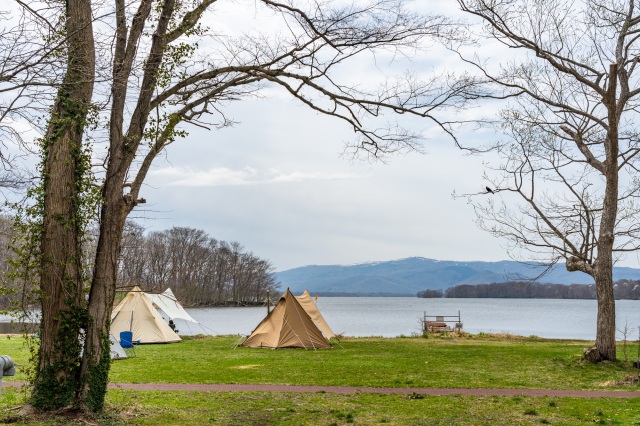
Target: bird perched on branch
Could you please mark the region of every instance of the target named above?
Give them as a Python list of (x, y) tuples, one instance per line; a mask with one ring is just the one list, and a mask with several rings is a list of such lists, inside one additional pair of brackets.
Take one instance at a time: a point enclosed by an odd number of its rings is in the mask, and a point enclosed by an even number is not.
[(487, 186), (485, 189), (486, 189), (487, 193), (489, 193), (493, 194), (494, 192), (491, 188)]

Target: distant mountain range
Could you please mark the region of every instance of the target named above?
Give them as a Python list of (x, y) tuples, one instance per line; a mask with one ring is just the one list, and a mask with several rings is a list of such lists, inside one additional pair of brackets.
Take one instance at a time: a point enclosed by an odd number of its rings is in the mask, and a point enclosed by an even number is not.
[[(435, 260), (419, 257), (413, 257), (399, 260), (349, 265), (313, 265), (296, 268), (276, 273), (276, 278), (280, 283), (280, 290), (288, 288), (295, 293), (300, 293), (306, 289), (313, 293), (329, 293), (383, 295), (414, 295), (419, 291), (430, 289), (444, 289), (461, 284), (484, 284), (537, 278), (545, 269), (513, 261), (484, 262), (478, 261), (467, 262)], [(558, 264), (553, 270), (537, 281), (543, 283), (566, 284), (593, 284), (593, 278), (581, 272), (568, 272), (563, 264)], [(613, 280), (625, 279), (640, 280), (640, 269), (624, 267), (614, 267)]]

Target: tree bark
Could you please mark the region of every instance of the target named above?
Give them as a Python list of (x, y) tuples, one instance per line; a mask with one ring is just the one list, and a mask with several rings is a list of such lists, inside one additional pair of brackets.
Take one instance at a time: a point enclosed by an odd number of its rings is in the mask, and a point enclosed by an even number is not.
[(611, 267), (596, 267), (596, 273), (594, 276), (596, 287), (598, 304), (595, 352), (587, 359), (592, 362), (598, 362), (606, 360), (611, 361), (616, 361), (616, 341), (615, 337), (616, 333), (615, 320), (615, 303)]
[(80, 370), (78, 401), (90, 411), (100, 411), (103, 407), (107, 386), (110, 363), (109, 340), (110, 316), (114, 300), (117, 277), (117, 270), (126, 218), (131, 211), (140, 201), (136, 199), (140, 185), (133, 185), (129, 194), (123, 194), (128, 171), (135, 157), (136, 150), (141, 141), (149, 111), (149, 105), (157, 79), (157, 73), (163, 58), (167, 28), (175, 7), (175, 0), (163, 0), (159, 19), (146, 65), (137, 103), (125, 136), (123, 128), (128, 79), (132, 69), (135, 49), (144, 28), (144, 23), (151, 9), (152, 2), (148, 0), (142, 1), (131, 28), (128, 40), (123, 0), (118, 0), (116, 4), (117, 26), (115, 55), (113, 67), (112, 104), (110, 128), (109, 157), (102, 194), (103, 202), (100, 215), (100, 232), (88, 305), (88, 313), (91, 320), (86, 330), (85, 347)]
[(598, 304), (597, 326), (595, 346), (597, 353), (596, 361), (609, 360), (616, 361), (616, 350), (615, 303), (613, 287), (613, 257), (614, 235), (618, 210), (619, 167), (618, 162), (619, 149), (618, 130), (619, 115), (617, 109), (616, 94), (618, 67), (615, 63), (610, 65), (609, 76), (609, 84), (606, 97), (602, 100), (608, 111), (608, 127), (605, 144), (606, 155), (605, 168), (605, 176), (606, 180), (602, 214), (597, 247), (598, 252), (593, 275), (596, 285)]
[(77, 400), (87, 409), (94, 412), (102, 410), (106, 393), (110, 363), (109, 332), (111, 313), (113, 306), (118, 261), (121, 248), (121, 239), (128, 211), (122, 197), (122, 187), (115, 178), (106, 182), (103, 192), (104, 201), (101, 211), (100, 233), (94, 267), (94, 275), (92, 280), (88, 306), (88, 314), (91, 319), (86, 331), (85, 349), (80, 372), (80, 386)]
[(67, 71), (57, 95), (44, 140), (43, 221), (41, 235), (40, 283), (42, 312), (41, 337), (36, 374), (31, 402), (34, 406), (45, 409), (55, 409), (73, 404), (81, 349), (79, 338), (80, 331), (86, 325), (86, 308), (83, 293), (83, 279), (81, 261), (81, 246), (82, 220), (79, 216), (79, 187), (86, 171), (82, 158), (82, 139), (92, 96), (95, 65), (95, 55), (90, 0), (67, 0), (66, 16), (67, 54)]

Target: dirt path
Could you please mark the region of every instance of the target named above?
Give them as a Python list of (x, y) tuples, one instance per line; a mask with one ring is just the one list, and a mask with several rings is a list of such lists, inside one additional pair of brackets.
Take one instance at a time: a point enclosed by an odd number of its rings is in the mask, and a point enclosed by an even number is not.
[[(283, 392), (312, 393), (323, 392), (343, 394), (368, 393), (412, 395), (410, 394), (433, 395), (469, 395), (492, 396), (515, 396), (519, 395), (536, 397), (540, 396), (592, 398), (598, 397), (619, 398), (640, 398), (640, 391), (571, 390), (527, 389), (482, 389), (460, 388), (379, 388), (336, 386), (305, 386), (283, 385), (249, 384), (197, 384), (155, 383), (109, 383), (109, 389), (118, 389), (146, 390), (169, 391), (212, 391), (235, 392)], [(17, 387), (23, 386), (24, 382), (3, 382), (2, 386)]]

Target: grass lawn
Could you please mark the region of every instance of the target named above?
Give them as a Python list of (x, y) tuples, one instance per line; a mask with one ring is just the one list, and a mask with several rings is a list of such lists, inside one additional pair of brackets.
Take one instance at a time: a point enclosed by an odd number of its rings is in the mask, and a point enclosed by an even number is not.
[[(110, 378), (111, 382), (147, 383), (235, 383), (393, 387), (517, 388), (640, 390), (640, 384), (622, 384), (625, 377), (638, 375), (638, 370), (627, 369), (624, 362), (593, 365), (582, 363), (580, 355), (589, 342), (515, 338), (468, 337), (462, 338), (375, 338), (345, 339), (331, 350), (275, 350), (234, 347), (237, 336), (186, 339), (177, 345), (143, 345), (136, 348), (137, 357), (113, 362)], [(109, 390), (107, 417), (92, 419), (93, 424), (185, 425), (213, 424), (224, 425), (342, 425), (346, 424), (435, 425), (557, 424), (564, 425), (603, 424), (640, 425), (640, 399), (462, 396), (424, 397), (369, 394), (341, 395), (325, 393), (176, 392)], [(9, 354), (18, 364), (27, 364), (28, 353), (21, 338), (0, 339), (0, 354)], [(15, 420), (12, 408), (23, 401), (23, 395), (16, 389), (4, 388), (0, 403), (4, 411), (0, 419)], [(33, 421), (39, 424), (67, 424), (69, 419), (45, 418)], [(626, 347), (629, 360), (635, 358), (639, 349), (636, 344)], [(24, 374), (19, 367), (18, 374), (5, 380), (25, 381)], [(624, 346), (619, 347), (619, 357), (624, 359)]]

